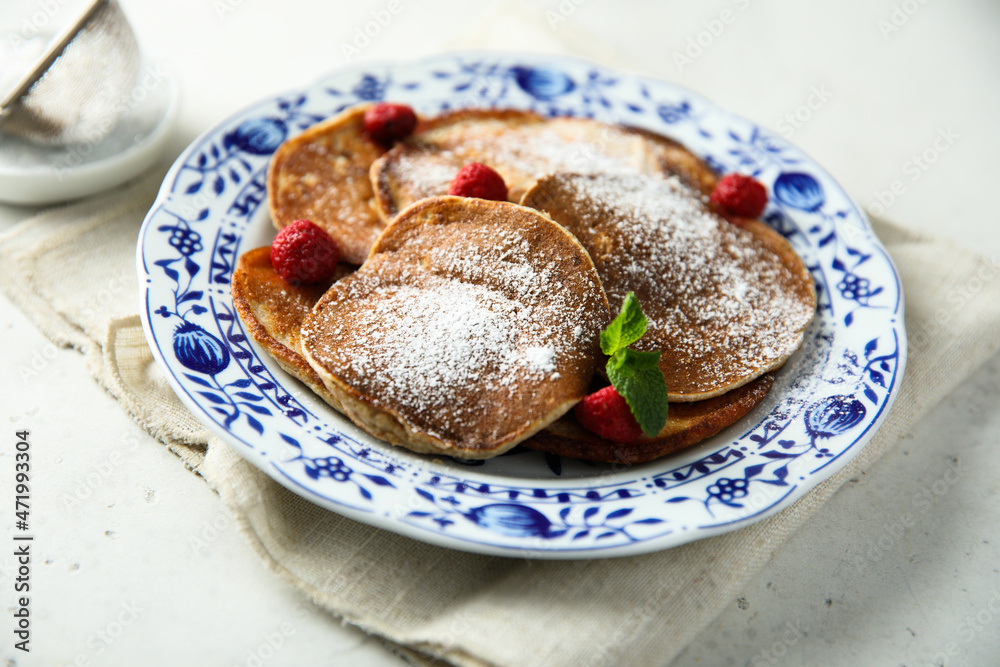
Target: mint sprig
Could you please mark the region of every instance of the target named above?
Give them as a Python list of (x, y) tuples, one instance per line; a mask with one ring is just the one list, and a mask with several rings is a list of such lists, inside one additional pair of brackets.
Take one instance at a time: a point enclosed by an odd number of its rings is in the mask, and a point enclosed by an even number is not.
[(667, 388), (663, 374), (658, 366), (660, 351), (648, 352), (631, 349), (627, 347), (640, 340), (647, 330), (648, 322), (634, 293), (630, 291), (625, 297), (619, 314), (600, 335), (601, 350), (609, 357), (606, 368), (608, 378), (615, 389), (625, 400), (644, 433), (653, 438), (665, 425), (668, 412)]

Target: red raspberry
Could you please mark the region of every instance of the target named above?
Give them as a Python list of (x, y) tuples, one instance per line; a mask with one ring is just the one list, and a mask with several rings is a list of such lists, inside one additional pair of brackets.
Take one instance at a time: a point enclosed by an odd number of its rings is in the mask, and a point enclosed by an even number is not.
[(410, 135), (414, 130), (417, 123), (417, 118), (412, 108), (407, 105), (383, 102), (374, 105), (365, 110), (363, 117), (364, 131), (375, 141), (385, 147), (389, 147), (394, 143)]
[(737, 173), (731, 173), (719, 180), (710, 197), (712, 203), (729, 213), (748, 218), (758, 218), (764, 210), (768, 199), (765, 187), (754, 178)]
[(633, 442), (643, 435), (643, 431), (633, 415), (625, 399), (610, 385), (585, 397), (575, 406), (574, 413), (577, 420), (584, 428), (607, 440), (622, 444)]
[(272, 242), (270, 255), (272, 266), (285, 281), (295, 284), (317, 283), (330, 278), (333, 274), (339, 260), (340, 252), (336, 243), (327, 232), (308, 220), (296, 220), (279, 231)]
[(481, 163), (470, 163), (461, 168), (452, 181), (448, 193), (452, 195), (499, 201), (506, 201), (508, 194), (508, 189), (502, 177), (495, 170)]

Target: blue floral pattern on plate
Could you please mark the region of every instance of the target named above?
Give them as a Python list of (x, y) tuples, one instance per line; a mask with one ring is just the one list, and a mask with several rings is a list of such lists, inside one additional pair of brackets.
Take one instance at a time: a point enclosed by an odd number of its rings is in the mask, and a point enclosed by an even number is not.
[[(137, 258), (144, 299), (143, 321), (149, 343), (180, 398), (226, 442), (284, 486), (315, 503), (352, 518), (438, 545), (486, 553), (540, 558), (597, 558), (655, 551), (741, 527), (783, 509), (845, 465), (862, 448), (883, 419), (898, 390), (906, 358), (902, 291), (896, 271), (861, 211), (823, 169), (789, 143), (685, 89), (666, 82), (626, 75), (583, 61), (554, 57), (465, 53), (402, 64), (360, 66), (342, 70), (300, 90), (261, 101), (205, 133), (182, 154), (168, 174), (141, 230)], [(646, 128), (679, 140), (720, 172), (739, 171), (757, 176), (772, 193), (764, 219), (798, 250), (815, 279), (818, 310), (800, 350), (777, 375), (772, 393), (746, 418), (702, 444), (663, 459), (637, 466), (596, 465), (518, 449), (484, 463), (441, 460), (393, 448), (361, 432), (285, 373), (248, 338), (232, 306), (229, 283), (235, 258), (243, 251), (269, 243), (273, 233), (266, 205), (265, 177), (269, 156), (284, 139), (358, 102), (382, 99), (407, 102), (426, 115), (461, 106), (516, 107), (551, 115), (575, 115)]]

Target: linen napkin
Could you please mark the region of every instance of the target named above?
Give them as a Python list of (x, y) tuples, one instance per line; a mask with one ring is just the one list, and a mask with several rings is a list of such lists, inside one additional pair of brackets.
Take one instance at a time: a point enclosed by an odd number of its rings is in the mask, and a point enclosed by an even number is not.
[(102, 197), (43, 213), (0, 236), (0, 280), (11, 299), (56, 343), (81, 350), (95, 376), (139, 424), (208, 481), (266, 567), (336, 616), (400, 646), (414, 664), (437, 664), (435, 658), (457, 665), (585, 665), (666, 664), (731, 601), (744, 584), (772, 555), (782, 542), (847, 480), (869, 468), (924, 413), (995, 352), (1000, 341), (1000, 282), (996, 258), (989, 259), (881, 220), (874, 227), (896, 263), (904, 284), (910, 355), (898, 398), (881, 430), (847, 467), (783, 512), (738, 531), (653, 554), (608, 560), (548, 561), (483, 556), (444, 549), (351, 521), (299, 499), (247, 462), (200, 425), (175, 397), (146, 345), (139, 320), (134, 252), (139, 227), (164, 173), (160, 170)]

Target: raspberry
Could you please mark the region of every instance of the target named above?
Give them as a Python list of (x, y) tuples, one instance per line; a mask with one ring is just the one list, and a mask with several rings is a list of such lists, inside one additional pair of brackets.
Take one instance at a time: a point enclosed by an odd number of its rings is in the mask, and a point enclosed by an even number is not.
[(508, 194), (508, 189), (502, 177), (493, 169), (480, 163), (470, 163), (461, 168), (453, 179), (447, 194), (452, 195), (499, 201), (506, 201)]
[(295, 284), (304, 284), (321, 282), (331, 277), (339, 260), (340, 252), (336, 243), (327, 232), (308, 220), (296, 220), (279, 231), (272, 242), (270, 255), (272, 266), (285, 281)]
[(736, 173), (731, 173), (719, 180), (710, 197), (712, 203), (729, 213), (748, 218), (758, 218), (764, 210), (768, 199), (766, 190), (763, 185), (751, 177)]
[(412, 108), (407, 105), (382, 102), (366, 109), (363, 115), (364, 130), (374, 141), (385, 147), (389, 147), (394, 143), (410, 135), (414, 130), (417, 123), (417, 118)]
[(607, 440), (622, 444), (633, 442), (643, 435), (642, 429), (632, 414), (631, 410), (624, 398), (610, 385), (585, 397), (575, 406), (574, 413), (577, 421), (586, 429)]

